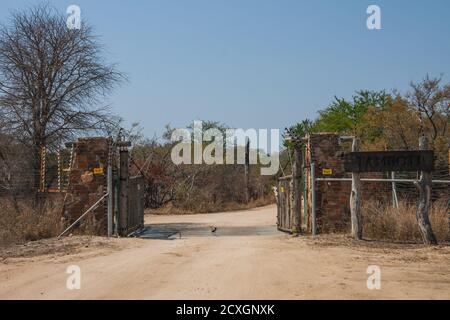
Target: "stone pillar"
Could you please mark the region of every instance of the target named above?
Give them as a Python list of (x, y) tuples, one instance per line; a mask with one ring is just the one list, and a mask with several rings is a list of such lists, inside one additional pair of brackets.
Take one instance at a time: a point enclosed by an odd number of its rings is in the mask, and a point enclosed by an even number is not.
[(319, 232), (337, 231), (344, 231), (348, 228), (350, 220), (350, 215), (349, 200), (351, 188), (351, 184), (347, 181), (335, 181), (331, 182), (317, 181), (313, 187), (311, 181), (311, 163), (315, 163), (315, 178), (341, 178), (345, 176), (342, 157), (343, 149), (339, 141), (340, 135), (331, 133), (316, 133), (307, 137), (306, 147), (305, 164), (307, 169), (306, 178), (307, 192), (308, 224), (308, 231), (310, 231), (312, 202), (311, 195), (312, 187), (316, 188), (316, 201), (315, 205), (316, 209), (317, 225)]
[[(68, 223), (72, 223), (97, 201), (106, 193), (107, 183), (106, 178), (109, 156), (110, 140), (107, 138), (100, 137), (96, 138), (80, 138), (74, 143), (73, 150), (73, 156), (68, 178), (69, 182), (63, 206), (63, 216)], [(83, 219), (71, 232), (103, 235), (107, 235), (107, 219), (106, 200)]]

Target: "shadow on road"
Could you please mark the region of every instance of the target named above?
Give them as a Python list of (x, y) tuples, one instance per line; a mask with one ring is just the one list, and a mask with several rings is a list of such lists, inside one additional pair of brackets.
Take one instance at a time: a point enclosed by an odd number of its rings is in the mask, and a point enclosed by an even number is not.
[(135, 234), (136, 237), (148, 239), (163, 239), (172, 240), (181, 238), (194, 237), (240, 236), (264, 236), (280, 234), (275, 225), (261, 226), (227, 226), (223, 227), (211, 225), (194, 223), (165, 223), (163, 224), (156, 224), (146, 225), (144, 229), (138, 233)]

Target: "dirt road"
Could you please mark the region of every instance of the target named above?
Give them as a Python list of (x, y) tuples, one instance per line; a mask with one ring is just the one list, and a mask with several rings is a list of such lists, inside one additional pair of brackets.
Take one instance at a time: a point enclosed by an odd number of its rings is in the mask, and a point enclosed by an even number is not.
[[(147, 236), (154, 239), (96, 239), (78, 249), (67, 252), (28, 257), (5, 258), (0, 264), (0, 299), (218, 299), (382, 299), (450, 298), (450, 247), (429, 248), (415, 245), (394, 245), (366, 242), (358, 244), (344, 236), (299, 237), (295, 238), (275, 231), (276, 207), (270, 206), (247, 211), (201, 215), (169, 216), (146, 216), (146, 223), (154, 225)], [(67, 275), (66, 268), (70, 265), (78, 265), (81, 270), (81, 290), (69, 290), (66, 286)], [(371, 290), (367, 288), (367, 268), (370, 264), (381, 267), (381, 290)]]

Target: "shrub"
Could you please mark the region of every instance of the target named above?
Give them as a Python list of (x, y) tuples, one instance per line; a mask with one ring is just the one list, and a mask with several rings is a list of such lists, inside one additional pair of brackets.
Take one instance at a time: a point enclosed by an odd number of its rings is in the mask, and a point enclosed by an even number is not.
[[(398, 208), (379, 202), (368, 202), (363, 205), (363, 218), (364, 236), (367, 238), (382, 240), (390, 240), (406, 242), (422, 242), (422, 238), (416, 218), (416, 211), (417, 205), (404, 202), (399, 202)], [(432, 228), (439, 242), (447, 241), (449, 236), (449, 232), (448, 201), (440, 201), (433, 203), (429, 216)]]
[(58, 236), (63, 228), (63, 222), (61, 218), (61, 201), (58, 199), (45, 199), (39, 207), (33, 206), (33, 200), (20, 200), (14, 205), (13, 201), (8, 199), (2, 198), (0, 201), (0, 245), (5, 245), (13, 243), (19, 243)]

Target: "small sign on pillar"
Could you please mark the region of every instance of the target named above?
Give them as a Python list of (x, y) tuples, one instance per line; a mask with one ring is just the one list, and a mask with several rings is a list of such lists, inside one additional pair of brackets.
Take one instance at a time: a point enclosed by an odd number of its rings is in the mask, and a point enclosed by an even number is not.
[(104, 174), (104, 170), (103, 167), (98, 167), (93, 169), (93, 173), (97, 175), (102, 174)]

